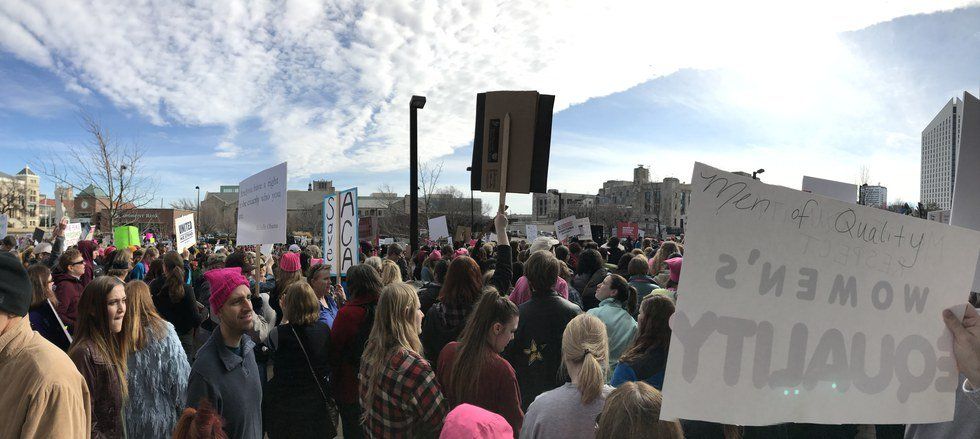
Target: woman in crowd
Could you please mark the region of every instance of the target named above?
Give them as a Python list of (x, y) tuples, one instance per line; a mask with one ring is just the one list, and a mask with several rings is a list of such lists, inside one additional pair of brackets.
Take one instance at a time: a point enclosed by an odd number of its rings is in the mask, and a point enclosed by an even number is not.
[(127, 249), (116, 249), (116, 250), (109, 259), (109, 263), (106, 268), (106, 275), (115, 277), (124, 283), (127, 276), (133, 268), (132, 261), (133, 258), (131, 250)]
[(306, 281), (302, 278), (301, 265), (298, 253), (286, 252), (280, 258), (277, 272), (275, 278), (275, 287), (269, 299), (269, 303), (273, 310), (275, 310), (277, 316), (275, 322), (277, 324), (281, 323), (282, 315), (282, 310), (280, 304), (280, 297), (286, 290), (290, 286), (294, 283)]
[(569, 322), (562, 335), (562, 360), (571, 382), (544, 393), (537, 397), (529, 407), (520, 438), (595, 438), (594, 421), (602, 410), (606, 397), (614, 389), (605, 384), (605, 379), (608, 361), (608, 345), (604, 324), (593, 315), (580, 315)]
[(444, 418), (449, 409), (438, 384), (435, 373), (428, 362), (421, 356), (422, 347), (419, 336), (423, 316), (421, 312), (417, 294), (411, 284), (395, 283), (384, 288), (377, 305), (377, 312), (363, 356), (360, 372), (359, 398), (365, 413), (362, 418), (364, 427), (371, 437), (437, 437)]
[(617, 274), (609, 274), (597, 288), (596, 297), (600, 301), (599, 306), (588, 311), (588, 313), (600, 319), (606, 326), (609, 348), (610, 368), (614, 370), (620, 356), (626, 349), (632, 341), (637, 330), (637, 323), (633, 317), (637, 309), (636, 291), (623, 277)]
[(309, 271), (308, 282), (315, 294), (319, 305), (318, 317), (318, 321), (322, 322), (332, 328), (339, 309), (346, 301), (346, 294), (341, 286), (334, 287), (331, 281), (330, 266), (322, 263), (311, 266)]
[(653, 258), (649, 260), (649, 276), (656, 276), (667, 270), (666, 260), (671, 258), (674, 254), (679, 254), (679, 247), (676, 242), (670, 241), (664, 241), (657, 250)]
[(263, 398), (263, 424), (270, 438), (299, 438), (332, 437), (337, 433), (328, 408), (331, 400), (328, 395), (329, 371), (328, 359), (331, 353), (330, 328), (326, 323), (319, 320), (321, 304), (313, 290), (307, 283), (293, 283), (283, 296), (284, 323), (272, 330), (267, 343), (272, 351), (273, 377), (266, 387)]
[(358, 374), (364, 349), (373, 324), (380, 291), (382, 287), (379, 273), (372, 267), (364, 263), (349, 268), (347, 274), (347, 288), (350, 294), (350, 299), (346, 305), (339, 310), (331, 331), (331, 339), (335, 354), (331, 356), (331, 363), (334, 392), (341, 418), (345, 438), (364, 438), (364, 432), (360, 424), (361, 408), (358, 399)]
[(604, 266), (605, 261), (597, 250), (591, 249), (581, 251), (578, 263), (577, 270), (577, 274), (573, 281), (573, 286), (581, 295), (584, 310), (588, 310), (598, 306), (599, 302), (595, 296), (597, 287), (605, 278), (609, 271)]
[(493, 288), (487, 288), (470, 316), (458, 342), (451, 342), (440, 352), (437, 375), (444, 393), (453, 406), (466, 403), (480, 407), (503, 416), (515, 431), (520, 431), (523, 420), (519, 388), (513, 367), (499, 355), (514, 337), (519, 321), (517, 307), (508, 299), (499, 295)]
[(73, 341), (68, 354), (87, 383), (91, 397), (93, 438), (117, 438), (126, 437), (125, 424), (123, 417), (123, 406), (128, 394), (127, 375), (127, 359), (130, 342), (130, 335), (122, 330), (126, 309), (126, 295), (123, 282), (115, 277), (102, 276), (95, 279), (84, 289), (78, 308), (78, 318)]
[(158, 258), (150, 262), (148, 271), (143, 279), (144, 283), (150, 284), (157, 278), (165, 274), (164, 269), (164, 263), (162, 259)]
[(658, 389), (662, 388), (671, 333), (668, 323), (675, 309), (673, 300), (664, 295), (652, 294), (644, 298), (639, 307), (638, 328), (635, 338), (630, 346), (619, 358), (619, 362), (614, 368), (610, 384), (615, 387), (625, 382), (642, 381)]
[(201, 322), (201, 316), (198, 310), (199, 306), (195, 299), (193, 287), (186, 283), (183, 260), (176, 252), (169, 252), (163, 257), (164, 265), (164, 275), (155, 279), (149, 286), (153, 296), (153, 303), (156, 309), (162, 317), (173, 325), (189, 361), (195, 354), (193, 347), (193, 331)]
[(206, 399), (201, 401), (197, 408), (189, 407), (184, 410), (173, 433), (173, 439), (229, 439), (223, 428), (224, 421), (219, 413), (215, 411), (210, 402)]
[(628, 267), (628, 279), (629, 285), (635, 288), (637, 292), (637, 300), (640, 301), (654, 290), (660, 288), (655, 282), (653, 278), (648, 275), (648, 261), (646, 257), (641, 255), (637, 255), (630, 260)]
[(432, 281), (425, 283), (419, 290), (419, 295), (421, 306), (423, 313), (427, 314), (432, 305), (437, 302), (439, 293), (445, 280), (449, 265), (448, 261), (440, 259), (434, 262), (433, 267), (433, 277)]
[(383, 268), (383, 261), (380, 257), (376, 256), (372, 256), (365, 259), (365, 264), (371, 267), (377, 271), (380, 277), (381, 272)]
[(629, 264), (632, 259), (634, 255), (631, 253), (627, 252), (622, 254), (618, 260), (617, 267), (615, 273), (625, 278), (629, 277)]
[(191, 368), (185, 351), (173, 325), (162, 318), (155, 309), (149, 288), (143, 281), (130, 281), (125, 287), (127, 310), (124, 320), (124, 330), (131, 340), (127, 366), (129, 397), (125, 408), (126, 430), (131, 436), (162, 439), (169, 438), (177, 423), (179, 414), (184, 406), (184, 399)]
[(630, 382), (624, 384), (609, 394), (600, 416), (596, 422), (596, 438), (603, 438), (670, 439), (684, 439), (684, 435), (678, 422), (660, 420), (660, 412), (662, 404), (662, 396), (658, 390), (642, 382)]
[(683, 258), (681, 257), (676, 257), (667, 260), (666, 264), (669, 270), (669, 277), (665, 286), (668, 291), (672, 292), (676, 301), (677, 286), (678, 286), (682, 268)]
[(53, 275), (53, 290), (57, 298), (57, 312), (63, 323), (69, 328), (69, 332), (73, 332), (78, 316), (78, 304), (84, 288), (81, 278), (84, 274), (84, 260), (78, 251), (74, 249), (69, 249), (60, 256), (58, 263), (59, 272)]
[(27, 269), (33, 290), (32, 302), (29, 309), (29, 318), (32, 329), (36, 331), (49, 341), (64, 351), (68, 350), (70, 343), (64, 328), (56, 316), (55, 308), (57, 308), (58, 302), (52, 290), (53, 281), (50, 269), (42, 264), (36, 264)]
[(85, 272), (81, 278), (83, 286), (86, 286), (95, 277), (95, 266), (94, 255), (100, 245), (96, 241), (90, 240), (84, 240), (77, 243), (77, 248), (85, 263)]
[(382, 264), (381, 274), (382, 284), (385, 286), (389, 285), (393, 283), (398, 283), (402, 282), (401, 272), (400, 269), (395, 261), (389, 259), (385, 259)]

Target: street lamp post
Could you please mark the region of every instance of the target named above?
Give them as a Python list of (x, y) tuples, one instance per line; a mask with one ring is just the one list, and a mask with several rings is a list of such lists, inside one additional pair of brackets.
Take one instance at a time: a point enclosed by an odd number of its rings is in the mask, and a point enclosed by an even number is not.
[[(471, 228), (470, 230), (472, 235), (472, 231), (475, 229), (474, 210), (474, 206), (473, 189), (471, 184), (471, 187), (471, 222)], [(472, 167), (467, 167), (466, 170), (472, 173)], [(468, 240), (471, 237), (467, 237)], [(471, 175), (471, 179), (472, 181), (472, 177)]]
[(757, 175), (765, 172), (765, 169), (758, 169), (752, 173), (752, 178), (756, 180), (758, 180)]
[(200, 221), (200, 187), (198, 186), (194, 186), (197, 191), (197, 200), (195, 218), (195, 231), (197, 231), (199, 227), (197, 225)]
[(410, 103), (410, 248), (410, 255), (415, 255), (418, 249), (418, 237), (419, 233), (418, 222), (418, 173), (417, 110), (423, 108), (426, 102), (426, 98), (422, 96), (412, 96)]

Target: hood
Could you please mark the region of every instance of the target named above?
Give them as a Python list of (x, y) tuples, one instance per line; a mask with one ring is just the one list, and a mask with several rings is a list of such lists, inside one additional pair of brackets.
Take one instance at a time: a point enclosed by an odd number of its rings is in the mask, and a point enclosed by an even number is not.
[(52, 275), (52, 280), (57, 283), (63, 281), (71, 281), (81, 283), (80, 277), (79, 279), (66, 272), (60, 272)]
[(79, 251), (84, 260), (87, 264), (91, 264), (93, 261), (93, 253), (97, 246), (96, 242), (89, 240), (84, 241), (79, 241), (77, 245)]

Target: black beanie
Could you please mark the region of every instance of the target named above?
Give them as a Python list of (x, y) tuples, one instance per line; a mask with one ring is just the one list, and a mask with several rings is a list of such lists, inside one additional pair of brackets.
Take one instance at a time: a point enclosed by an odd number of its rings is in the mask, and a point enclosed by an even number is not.
[(28, 314), (29, 309), (32, 299), (32, 286), (27, 273), (19, 259), (13, 254), (9, 252), (0, 252), (0, 310), (22, 317)]

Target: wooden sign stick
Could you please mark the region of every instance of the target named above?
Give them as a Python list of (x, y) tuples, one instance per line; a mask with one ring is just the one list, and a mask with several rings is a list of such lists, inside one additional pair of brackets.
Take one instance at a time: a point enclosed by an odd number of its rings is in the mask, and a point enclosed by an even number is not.
[(509, 112), (505, 114), (503, 122), (501, 146), (500, 191), (498, 213), (505, 213), (506, 207), (506, 199), (508, 175), (509, 144), (511, 117)]

